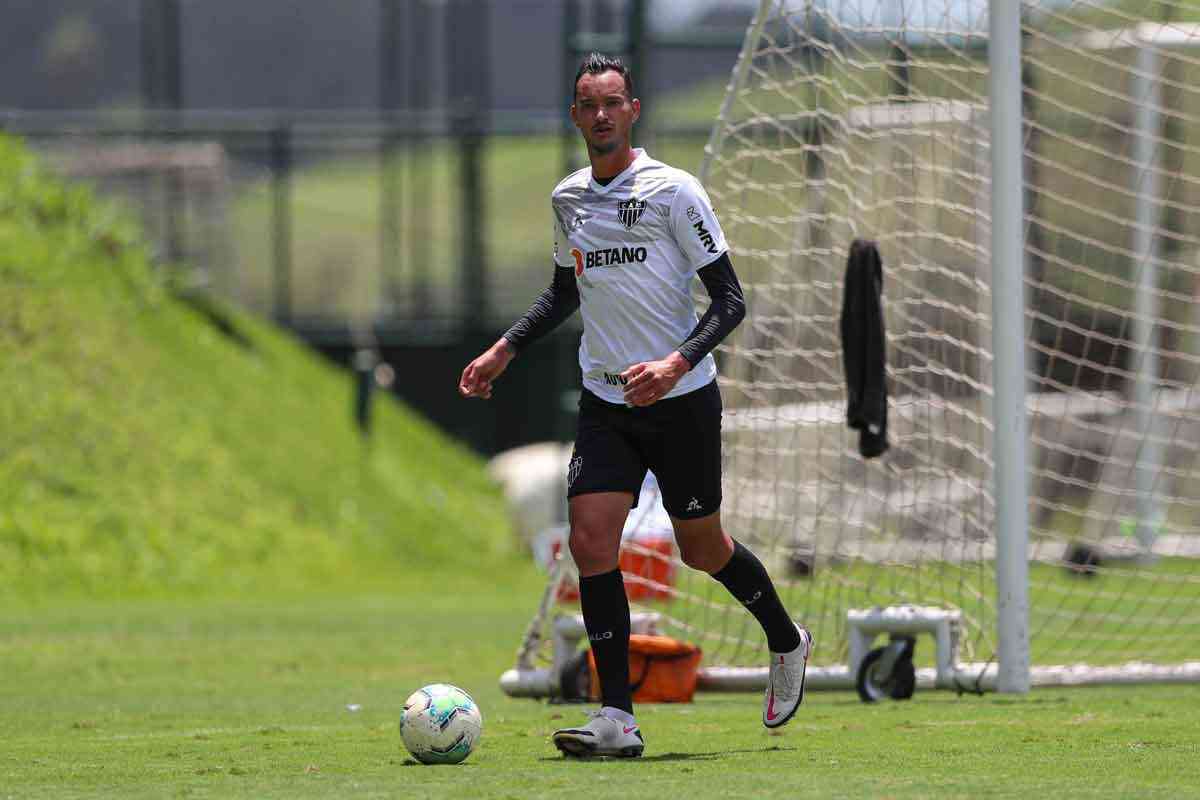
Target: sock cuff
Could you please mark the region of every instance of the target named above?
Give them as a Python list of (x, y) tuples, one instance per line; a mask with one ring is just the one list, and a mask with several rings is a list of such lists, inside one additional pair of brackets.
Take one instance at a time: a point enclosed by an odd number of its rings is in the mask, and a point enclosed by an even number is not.
[(604, 586), (610, 584), (623, 584), (623, 575), (620, 569), (618, 568), (608, 572), (584, 577), (580, 577), (579, 581), (581, 585), (585, 584), (593, 586)]
[(712, 577), (717, 580), (724, 583), (730, 576), (732, 570), (736, 569), (736, 563), (745, 560), (748, 555), (751, 559), (754, 555), (737, 540), (730, 537), (733, 544), (733, 552), (729, 560), (721, 569), (716, 572), (712, 573)]

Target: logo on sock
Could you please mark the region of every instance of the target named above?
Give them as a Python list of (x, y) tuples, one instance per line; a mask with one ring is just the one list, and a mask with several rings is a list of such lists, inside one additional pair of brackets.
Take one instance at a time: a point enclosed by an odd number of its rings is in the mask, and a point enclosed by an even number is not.
[(762, 591), (760, 590), (755, 593), (753, 597), (748, 600), (744, 601), (744, 605), (748, 607), (756, 602), (762, 595)]
[(611, 630), (589, 635), (589, 640), (594, 641), (599, 641), (611, 639), (613, 638), (613, 632)]
[(700, 503), (697, 498), (693, 497), (690, 502), (686, 508), (686, 512), (690, 512), (699, 511), (703, 509)]

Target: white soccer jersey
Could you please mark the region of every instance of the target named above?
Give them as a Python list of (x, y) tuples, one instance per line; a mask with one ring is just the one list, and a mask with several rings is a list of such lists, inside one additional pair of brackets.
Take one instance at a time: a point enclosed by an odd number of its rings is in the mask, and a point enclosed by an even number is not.
[[(697, 270), (716, 260), (728, 247), (706, 192), (694, 176), (653, 159), (638, 147), (633, 163), (604, 187), (593, 180), (590, 167), (575, 172), (560, 182), (551, 195), (555, 224), (554, 252), (556, 265), (574, 268), (585, 326), (578, 352), (584, 386), (603, 400), (624, 403), (619, 374), (636, 363), (662, 359), (680, 347), (699, 322), (690, 288)], [(715, 359), (708, 353), (665, 397), (673, 397), (701, 388), (716, 377)]]

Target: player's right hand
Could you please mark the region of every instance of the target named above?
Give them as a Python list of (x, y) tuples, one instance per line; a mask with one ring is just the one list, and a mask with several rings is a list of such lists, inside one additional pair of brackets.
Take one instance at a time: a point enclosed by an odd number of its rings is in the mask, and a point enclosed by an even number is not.
[(514, 356), (514, 352), (506, 340), (502, 338), (486, 351), (471, 362), (464, 370), (460, 379), (459, 388), (461, 396), (490, 399), (492, 391), (492, 382), (500, 376)]

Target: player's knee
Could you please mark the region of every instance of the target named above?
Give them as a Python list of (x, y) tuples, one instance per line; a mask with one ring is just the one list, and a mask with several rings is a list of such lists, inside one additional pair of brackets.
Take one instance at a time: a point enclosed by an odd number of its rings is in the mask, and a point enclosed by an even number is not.
[(568, 543), (571, 554), (580, 570), (586, 574), (593, 574), (616, 569), (619, 545), (619, 531), (615, 537), (601, 526), (584, 519), (577, 519), (572, 522)]
[(680, 557), (684, 564), (693, 569), (709, 573), (717, 572), (729, 558), (717, 552), (715, 548), (708, 546), (698, 546), (694, 544), (686, 546), (680, 543)]
[(676, 529), (676, 540), (679, 547), (681, 560), (688, 567), (711, 574), (717, 572), (727, 564), (733, 553), (733, 542), (719, 527), (713, 532), (705, 531), (702, 536)]

